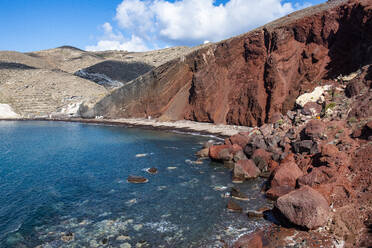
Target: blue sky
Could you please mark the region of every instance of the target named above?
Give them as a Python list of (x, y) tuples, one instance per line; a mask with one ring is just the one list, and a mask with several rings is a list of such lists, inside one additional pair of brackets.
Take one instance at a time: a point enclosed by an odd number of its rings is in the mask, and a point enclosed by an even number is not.
[[(0, 50), (32, 51), (52, 48), (64, 45), (71, 45), (82, 49), (97, 50), (113, 49), (130, 50), (147, 50), (177, 45), (196, 45), (207, 41), (215, 41), (247, 31), (251, 28), (261, 25), (265, 22), (291, 11), (308, 5), (324, 2), (320, 0), (293, 0), (289, 1), (271, 0), (217, 0), (212, 7), (213, 0), (178, 0), (175, 4), (173, 0), (160, 0), (156, 3), (152, 0), (0, 0), (0, 7)], [(256, 13), (261, 9), (265, 9), (265, 13), (270, 12), (266, 17), (262, 17), (262, 13)], [(227, 25), (227, 20), (236, 19)], [(232, 1), (235, 1), (237, 6), (233, 6)], [(254, 13), (245, 13), (250, 10)], [(262, 5), (256, 3), (261, 1)], [(217, 8), (221, 4), (225, 5)]]

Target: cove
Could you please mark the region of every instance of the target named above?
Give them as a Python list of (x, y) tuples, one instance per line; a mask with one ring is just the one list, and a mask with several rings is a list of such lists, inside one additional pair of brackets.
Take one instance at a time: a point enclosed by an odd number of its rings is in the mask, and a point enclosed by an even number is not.
[[(0, 121), (0, 247), (173, 247), (218, 247), (221, 239), (228, 243), (240, 234), (247, 233), (267, 223), (262, 219), (250, 219), (244, 214), (231, 213), (226, 210), (227, 201), (226, 196), (232, 186), (229, 169), (205, 159), (202, 164), (193, 163), (198, 158), (194, 155), (210, 137), (206, 137), (179, 133), (113, 126), (62, 122), (30, 121)], [(268, 203), (259, 192), (262, 180), (258, 179), (239, 185), (240, 189), (249, 196), (249, 200), (241, 203), (244, 208), (256, 209)], [(129, 175), (145, 176), (149, 181), (145, 184), (130, 184), (126, 180)], [(147, 173), (146, 168), (154, 167), (158, 169), (158, 173), (154, 175)]]

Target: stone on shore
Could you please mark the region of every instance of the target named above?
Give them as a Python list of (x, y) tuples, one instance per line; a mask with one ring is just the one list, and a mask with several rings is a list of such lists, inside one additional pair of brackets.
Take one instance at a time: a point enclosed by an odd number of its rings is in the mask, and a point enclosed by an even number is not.
[(304, 130), (304, 133), (308, 138), (313, 140), (322, 138), (324, 134), (325, 130), (325, 125), (323, 121), (319, 120), (310, 120), (307, 124)]
[(323, 226), (327, 222), (330, 213), (329, 208), (327, 201), (320, 193), (308, 186), (304, 186), (299, 189), (293, 191), (283, 196), (279, 197), (275, 205), (284, 216), (291, 222), (299, 226), (305, 227), (309, 229), (314, 229), (318, 227)]
[(198, 151), (196, 155), (202, 158), (205, 158), (209, 156), (209, 147), (205, 148), (201, 149), (203, 150)]
[(239, 161), (235, 163), (234, 168), (233, 175), (234, 173), (234, 178), (249, 179), (253, 178), (257, 178), (260, 174), (260, 170), (255, 164), (253, 160), (239, 160)]
[(271, 181), (271, 187), (284, 186), (295, 187), (296, 185), (296, 180), (303, 175), (303, 173), (298, 167), (296, 163), (292, 160), (288, 160), (283, 162), (275, 169), (273, 174), (274, 174), (273, 178)]
[(234, 157), (234, 156), (237, 152), (242, 151), (242, 149), (239, 145), (233, 144), (235, 145), (215, 145), (210, 147), (209, 150), (209, 156), (212, 160), (219, 161), (232, 161)]
[(244, 235), (239, 238), (234, 244), (233, 248), (262, 248), (263, 246), (262, 238), (263, 234), (263, 232), (261, 231), (256, 231), (256, 232)]

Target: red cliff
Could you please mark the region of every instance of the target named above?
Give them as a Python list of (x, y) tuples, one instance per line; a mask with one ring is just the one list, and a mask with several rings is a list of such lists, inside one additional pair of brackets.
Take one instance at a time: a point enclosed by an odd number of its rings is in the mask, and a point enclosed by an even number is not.
[(87, 116), (101, 115), (108, 118), (129, 117), (158, 117), (165, 120), (187, 119), (196, 121), (254, 126), (270, 121), (275, 113), (285, 113), (294, 107), (297, 96), (341, 74), (345, 75), (356, 70), (364, 65), (372, 63), (372, 1), (368, 0), (358, 1), (332, 1), (293, 13), (250, 32), (218, 43), (200, 47), (186, 56), (167, 63), (138, 78), (107, 96), (91, 110), (87, 112)]

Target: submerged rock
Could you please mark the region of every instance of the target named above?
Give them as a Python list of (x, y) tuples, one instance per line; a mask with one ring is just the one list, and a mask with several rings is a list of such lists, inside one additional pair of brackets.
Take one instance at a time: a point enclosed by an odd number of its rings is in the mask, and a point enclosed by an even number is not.
[(75, 237), (74, 233), (70, 232), (67, 232), (67, 233), (61, 236), (61, 240), (64, 242), (68, 242), (73, 241)]
[(148, 179), (144, 177), (140, 176), (128, 176), (127, 181), (130, 183), (147, 183), (148, 181)]
[(241, 192), (239, 188), (233, 187), (230, 192), (231, 197), (238, 200), (249, 200), (248, 196)]
[(242, 212), (243, 210), (241, 206), (237, 203), (234, 201), (230, 199), (228, 202), (227, 207), (228, 210), (234, 212)]

